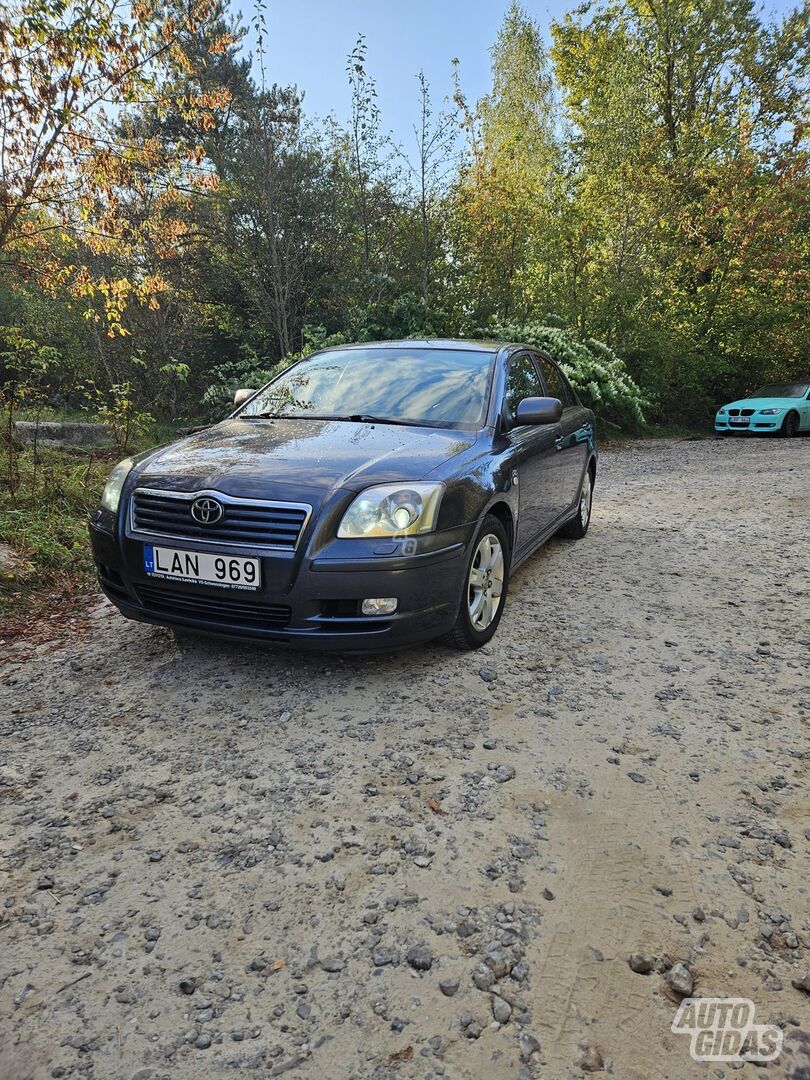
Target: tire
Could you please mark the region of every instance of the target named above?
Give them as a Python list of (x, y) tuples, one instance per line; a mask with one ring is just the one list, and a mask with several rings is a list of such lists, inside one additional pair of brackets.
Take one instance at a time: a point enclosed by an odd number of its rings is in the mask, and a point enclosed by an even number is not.
[(791, 411), (785, 416), (779, 433), (782, 438), (791, 438), (797, 436), (799, 425), (799, 415), (795, 412)]
[(558, 534), (566, 538), (579, 539), (583, 538), (587, 533), (591, 518), (592, 501), (594, 481), (594, 472), (590, 465), (584, 476), (579, 501), (577, 515), (560, 529)]
[[(496, 516), (487, 515), (477, 533), (466, 564), (461, 597), (455, 625), (442, 640), (452, 647), (465, 650), (477, 649), (491, 640), (497, 630), (504, 608), (508, 587), (508, 575), (510, 556), (508, 537), (505, 527)], [(489, 589), (485, 581), (491, 581)], [(487, 600), (490, 606), (487, 613)]]

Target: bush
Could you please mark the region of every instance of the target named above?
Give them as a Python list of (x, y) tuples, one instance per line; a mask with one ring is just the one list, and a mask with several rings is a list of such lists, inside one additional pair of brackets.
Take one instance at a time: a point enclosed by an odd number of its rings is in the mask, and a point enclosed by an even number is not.
[(578, 340), (569, 330), (539, 322), (501, 324), (481, 332), (483, 336), (495, 337), (499, 340), (525, 343), (543, 349), (559, 364), (585, 405), (593, 409), (600, 419), (622, 430), (637, 432), (646, 425), (644, 411), (651, 405), (630, 374), (623, 360), (606, 345), (593, 339)]

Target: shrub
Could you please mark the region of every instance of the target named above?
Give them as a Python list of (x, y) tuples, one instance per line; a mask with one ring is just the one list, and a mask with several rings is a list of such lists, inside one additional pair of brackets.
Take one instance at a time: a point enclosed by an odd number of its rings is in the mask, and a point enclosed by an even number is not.
[(599, 418), (618, 428), (629, 431), (637, 431), (646, 425), (644, 411), (650, 404), (630, 374), (623, 360), (605, 344), (591, 338), (579, 341), (570, 330), (538, 322), (500, 324), (482, 332), (482, 336), (493, 336), (499, 340), (519, 342), (542, 348), (559, 364), (585, 405), (593, 409)]

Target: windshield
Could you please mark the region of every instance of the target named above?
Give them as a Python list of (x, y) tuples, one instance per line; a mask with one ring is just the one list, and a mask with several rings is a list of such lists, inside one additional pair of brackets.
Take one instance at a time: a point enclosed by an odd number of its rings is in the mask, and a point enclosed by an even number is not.
[(762, 387), (749, 396), (752, 398), (800, 398), (804, 397), (810, 387), (807, 383), (791, 383), (789, 384), (769, 384)]
[(339, 419), (365, 419), (395, 423), (412, 423), (440, 427), (479, 427), (485, 416), (495, 352), (398, 347), (334, 350), (315, 355), (296, 364), (259, 392), (238, 415), (244, 418), (263, 415)]

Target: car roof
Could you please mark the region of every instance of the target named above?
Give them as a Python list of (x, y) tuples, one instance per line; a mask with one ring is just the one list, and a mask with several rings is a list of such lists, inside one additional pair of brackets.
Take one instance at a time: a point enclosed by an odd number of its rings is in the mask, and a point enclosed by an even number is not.
[(341, 349), (399, 348), (408, 348), (467, 351), (495, 352), (503, 348), (511, 347), (505, 342), (468, 339), (423, 338), (365, 342), (359, 342), (342, 345), (329, 346), (320, 351), (329, 351)]
[(802, 385), (810, 383), (810, 376), (801, 376), (799, 377), (792, 377), (780, 379), (771, 379), (770, 381), (762, 383), (759, 388), (772, 385)]

